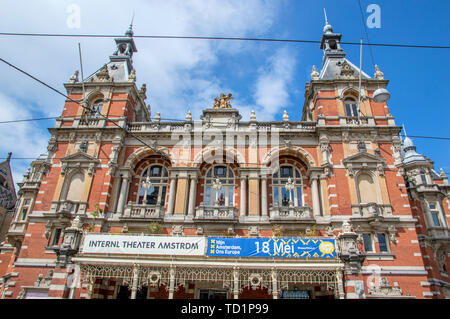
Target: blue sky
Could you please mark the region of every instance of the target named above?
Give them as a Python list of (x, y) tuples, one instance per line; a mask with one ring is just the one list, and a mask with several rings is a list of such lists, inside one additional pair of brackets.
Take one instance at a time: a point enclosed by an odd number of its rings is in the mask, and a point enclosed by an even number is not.
[[(172, 35), (271, 38), (320, 40), (324, 24), (323, 8), (326, 8), (329, 22), (335, 31), (343, 34), (342, 42), (359, 42), (361, 37), (366, 41), (357, 0), (331, 1), (271, 1), (255, 0), (241, 1), (197, 0), (175, 1), (51, 1), (3, 0), (0, 15), (0, 32), (27, 32), (89, 34), (123, 34), (127, 28), (134, 11), (134, 30), (136, 35)], [(253, 42), (189, 40), (136, 39), (138, 50), (134, 58), (138, 84), (147, 83), (147, 103), (151, 105), (153, 117), (159, 111), (162, 118), (184, 118), (189, 109), (197, 120), (203, 109), (212, 106), (215, 95), (231, 92), (234, 97), (232, 104), (241, 111), (244, 120), (248, 120), (251, 109), (256, 111), (257, 120), (281, 120), (283, 111), (287, 110), (291, 120), (300, 120), (304, 97), (304, 87), (310, 76), (312, 64), (321, 69), (322, 53), (317, 44), (297, 44)], [(405, 124), (408, 135), (450, 137), (448, 121), (450, 114), (447, 99), (450, 50), (372, 47), (374, 59), (390, 82), (388, 88), (391, 94), (388, 104), (398, 126)], [(85, 74), (90, 74), (106, 63), (115, 46), (113, 39), (0, 37), (1, 57), (15, 64), (59, 89), (64, 90), (63, 85), (78, 67), (78, 41), (82, 45)], [(448, 17), (450, 1), (370, 1), (360, 0), (367, 19), (367, 5), (374, 3), (381, 8), (381, 28), (368, 28), (371, 43), (384, 43), (450, 45), (450, 24)], [(0, 67), (0, 121), (60, 115), (65, 99), (3, 64)], [(10, 150), (14, 156), (35, 158), (46, 150), (49, 134), (46, 128), (54, 126), (54, 121), (0, 124), (0, 157), (6, 157)], [(435, 168), (450, 172), (450, 141), (412, 138), (419, 152), (429, 156), (435, 163)], [(12, 160), (15, 183), (20, 181), (31, 160)], [(71, 13), (67, 11), (72, 3), (80, 8), (80, 28), (69, 28), (67, 21)], [(343, 45), (348, 57), (355, 65), (359, 65), (359, 46)], [(364, 46), (363, 59), (363, 70), (372, 77), (374, 72), (368, 48)]]

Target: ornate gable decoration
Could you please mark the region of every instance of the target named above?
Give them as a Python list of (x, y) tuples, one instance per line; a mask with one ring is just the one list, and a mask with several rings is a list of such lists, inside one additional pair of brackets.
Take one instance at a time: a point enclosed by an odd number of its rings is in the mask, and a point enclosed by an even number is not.
[(79, 151), (79, 152), (69, 155), (61, 159), (61, 174), (63, 175), (73, 169), (86, 169), (89, 175), (93, 175), (97, 167), (100, 163), (99, 159), (96, 158), (88, 154)]
[(342, 162), (347, 170), (349, 175), (350, 176), (354, 176), (357, 171), (365, 170), (368, 171), (378, 171), (378, 174), (384, 176), (384, 168), (386, 164), (384, 159), (376, 155), (371, 154), (366, 152), (361, 152), (356, 154), (346, 157)]
[(355, 76), (354, 74), (355, 72), (348, 62), (345, 59), (341, 67), (340, 78), (354, 78)]

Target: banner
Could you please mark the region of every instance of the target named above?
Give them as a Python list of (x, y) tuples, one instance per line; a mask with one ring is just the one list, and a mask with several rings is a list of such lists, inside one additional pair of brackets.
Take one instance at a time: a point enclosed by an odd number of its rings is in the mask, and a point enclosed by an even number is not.
[(82, 252), (87, 253), (123, 254), (144, 255), (204, 255), (205, 243), (205, 237), (199, 237), (145, 236), (110, 235), (101, 235), (87, 234), (85, 237)]
[(336, 258), (335, 239), (297, 238), (228, 238), (212, 237), (208, 239), (207, 252), (207, 256), (234, 257), (258, 257), (309, 258)]

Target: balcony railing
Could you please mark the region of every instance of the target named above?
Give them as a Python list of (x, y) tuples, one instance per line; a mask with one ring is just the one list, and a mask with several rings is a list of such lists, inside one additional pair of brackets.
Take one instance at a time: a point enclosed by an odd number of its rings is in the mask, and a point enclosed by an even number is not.
[(27, 221), (14, 221), (11, 225), (9, 231), (8, 230), (8, 235), (11, 234), (24, 234), (26, 230), (27, 225)]
[(130, 203), (125, 206), (124, 212), (121, 218), (124, 219), (140, 219), (161, 220), (164, 218), (164, 206), (150, 205)]
[(363, 203), (362, 204), (352, 205), (351, 204), (352, 210), (352, 215), (355, 217), (375, 217), (379, 216), (386, 217), (392, 217), (392, 206), (389, 204), (364, 203)]
[(307, 206), (294, 207), (294, 206), (288, 207), (290, 206), (273, 206), (269, 208), (270, 214), (270, 221), (304, 221), (313, 219), (311, 207)]
[(231, 206), (205, 206), (201, 205), (197, 207), (195, 219), (198, 220), (212, 220), (216, 221), (220, 220), (225, 221), (237, 221), (238, 217), (238, 208)]
[(60, 201), (52, 201), (51, 207), (50, 211), (57, 214), (85, 214), (86, 212), (87, 207), (88, 203), (86, 202), (75, 201), (67, 200), (64, 200)]

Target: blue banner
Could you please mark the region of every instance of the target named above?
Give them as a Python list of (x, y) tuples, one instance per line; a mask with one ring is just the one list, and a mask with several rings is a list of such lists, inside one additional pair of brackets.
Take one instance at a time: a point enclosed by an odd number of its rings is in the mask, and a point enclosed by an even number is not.
[(232, 238), (208, 237), (207, 256), (228, 257), (261, 257), (302, 258), (336, 258), (336, 248), (334, 239), (298, 238)]

